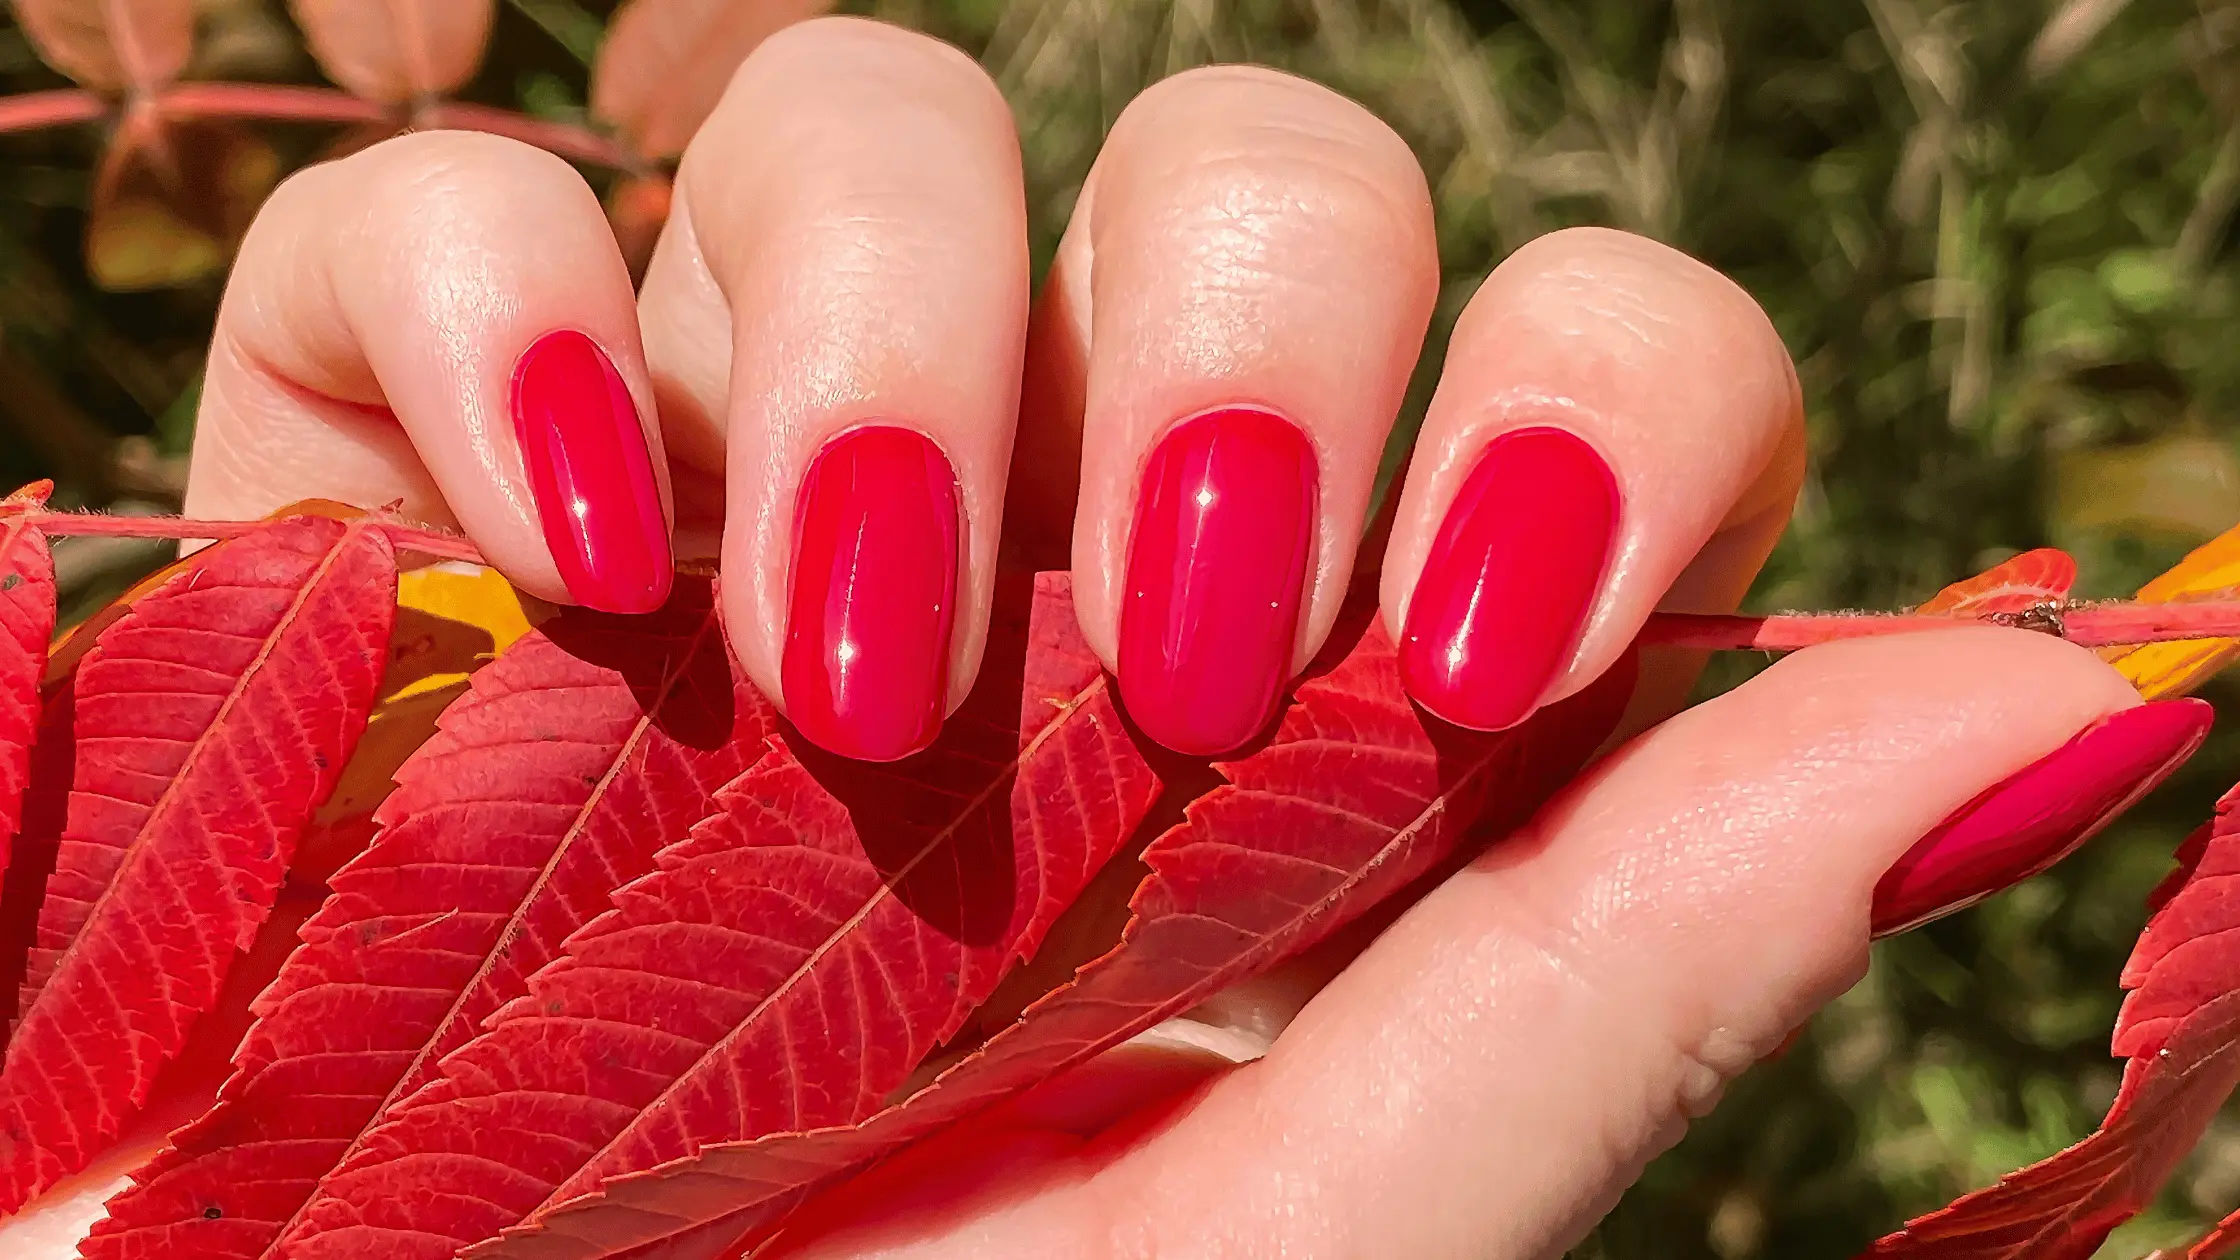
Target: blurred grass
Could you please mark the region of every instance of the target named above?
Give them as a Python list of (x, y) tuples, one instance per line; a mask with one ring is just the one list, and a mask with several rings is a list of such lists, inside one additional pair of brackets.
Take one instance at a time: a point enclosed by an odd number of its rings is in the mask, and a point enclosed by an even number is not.
[[(2053, 543), (2080, 556), (2088, 594), (2124, 593), (2240, 514), (2240, 354), (2234, 351), (2240, 265), (2231, 230), (2240, 181), (2239, 0), (871, 0), (857, 9), (935, 32), (978, 53), (1016, 106), (1027, 160), (1037, 260), (1047, 259), (1102, 134), (1133, 94), (1158, 77), (1208, 61), (1255, 60), (1316, 77), (1368, 103), (1416, 147), (1437, 196), (1446, 284), (1410, 416), (1435, 377), (1445, 329), (1491, 265), (1531, 236), (1570, 223), (1608, 223), (1664, 239), (1725, 270), (1763, 302), (1801, 365), (1814, 465), (1795, 523), (1752, 597), (1759, 607), (1900, 606), (2015, 550)], [(1845, 1257), (1889, 1225), (2083, 1136), (2113, 1095), (2117, 1069), (2106, 1053), (2118, 969), (2170, 850), (2240, 770), (2240, 737), (2228, 730), (2187, 770), (2083, 856), (1976, 911), (1880, 947), (1868, 979), (1818, 1019), (1794, 1051), (1751, 1072), (1576, 1253), (1595, 1258)], [(54, 475), (63, 502), (142, 512), (175, 508), (217, 281), (149, 293), (105, 294), (89, 280), (81, 248), (99, 135), (82, 130), (0, 138), (0, 481)], [(609, 3), (511, 0), (471, 98), (579, 118), (589, 59)], [(314, 79), (276, 2), (203, 0), (199, 77)], [(2102, 1252), (2130, 1258), (2240, 1204), (2240, 1112), (2226, 1117), (2155, 1209)], [(90, 607), (151, 562), (150, 550), (72, 542), (61, 564), (71, 600)], [(0, 91), (57, 86), (12, 27), (0, 26)], [(288, 166), (315, 157), (332, 137), (312, 128), (258, 131)], [(1721, 659), (1708, 686), (1732, 686), (1763, 662)], [(2211, 698), (2240, 704), (2240, 686), (2219, 682)]]

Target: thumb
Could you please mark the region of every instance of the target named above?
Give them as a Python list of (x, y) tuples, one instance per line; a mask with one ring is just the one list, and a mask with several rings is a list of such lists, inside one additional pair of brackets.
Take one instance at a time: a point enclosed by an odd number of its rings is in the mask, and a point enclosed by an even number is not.
[(2207, 708), (2191, 701), (2149, 706), (2089, 652), (2027, 632), (1972, 627), (1829, 646), (1795, 654), (1736, 691), (1684, 713), (1622, 748), (1523, 829), (1412, 908), (1302, 1010), (1261, 1061), (1223, 1075), (1154, 1126), (1118, 1125), (1119, 1141), (1092, 1142), (1026, 1182), (987, 1186), (911, 1231), (895, 1220), (877, 1231), (879, 1256), (1110, 1254), (1244, 1257), (1393, 1255), (1511, 1260), (1560, 1256), (1741, 1072), (1865, 971), (1869, 933), (1919, 922), (2041, 870), (2180, 764), (2206, 733)]

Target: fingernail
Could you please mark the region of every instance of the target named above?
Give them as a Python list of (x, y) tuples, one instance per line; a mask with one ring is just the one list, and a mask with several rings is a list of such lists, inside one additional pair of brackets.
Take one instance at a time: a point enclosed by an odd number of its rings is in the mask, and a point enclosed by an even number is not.
[(570, 596), (583, 605), (608, 612), (635, 613), (655, 610), (667, 599), (673, 575), (669, 534), (647, 445), (634, 402), (610, 359), (591, 338), (575, 330), (558, 330), (540, 337), (519, 357), (512, 379), (512, 413), (546, 540)]
[(1120, 621), (1119, 684), (1122, 700), (1135, 722), (1156, 741), (1188, 755), (1228, 752), (1252, 738), (1271, 718), (1288, 680), (1315, 526), (1319, 474), (1314, 449), (1295, 424), (1264, 410), (1236, 406), (1199, 415), (1176, 426), (1155, 448), (1146, 464), (1135, 517)]
[(1584, 440), (1560, 429), (1537, 427), (1505, 432), (1487, 445), (1450, 506), (1410, 600), (1399, 657), (1404, 686), (1415, 700), (1446, 721), (1475, 730), (1505, 730), (1531, 715), (1576, 649), (1614, 550), (1621, 509), (1619, 486), (1607, 462)]
[(790, 610), (780, 678), (790, 718), (806, 737), (831, 752), (862, 760), (891, 761), (921, 750), (935, 739), (945, 714), (949, 649), (956, 599), (959, 510), (955, 471), (935, 443), (913, 430), (879, 425), (855, 429), (832, 439), (815, 457), (801, 486), (796, 513)]
[(2061, 747), (1975, 798), (1919, 841), (1883, 876), (1872, 897), (1872, 932), (1877, 938), (1905, 931), (1961, 909), (2050, 868), (2164, 780), (2199, 748), (2214, 718), (2211, 705), (2193, 698), (2139, 705), (2096, 721)]

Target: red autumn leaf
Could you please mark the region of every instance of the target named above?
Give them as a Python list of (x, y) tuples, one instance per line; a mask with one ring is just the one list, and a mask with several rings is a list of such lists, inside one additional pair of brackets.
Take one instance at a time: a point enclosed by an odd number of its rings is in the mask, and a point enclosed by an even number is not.
[(75, 671), (73, 788), (54, 873), (47, 882), (18, 1025), (0, 1070), (0, 1210), (14, 1210), (43, 1186), (92, 1158), (145, 1097), (160, 1065), (179, 1050), (189, 1024), (214, 1001), (236, 952), (249, 946), (274, 897), (296, 836), (346, 760), (370, 708), (394, 612), (396, 569), (390, 545), (380, 530), (319, 518), (273, 524), (220, 547), (109, 626)]
[(27, 762), (27, 780), (20, 807), (20, 819), (4, 881), (0, 881), (0, 1007), (8, 1011), (10, 1029), (14, 1025), (29, 957), (36, 944), (38, 919), (45, 888), (55, 866), (66, 821), (74, 751), (75, 669), (42, 687), (35, 736)]
[(2240, 1081), (2240, 844), (2240, 787), (2220, 800), (2214, 829), (2197, 852), (2190, 877), (2152, 917), (2125, 968), (2121, 984), (2130, 991), (2118, 1016), (2112, 1050), (2128, 1059), (2119, 1093), (2098, 1131), (2080, 1143), (1915, 1221), (1877, 1243), (1867, 1255), (1915, 1260), (2088, 1260), (2111, 1231), (2149, 1203)]
[(11, 842), (19, 827), (30, 766), (31, 746), (40, 718), (39, 686), (56, 617), (56, 590), (52, 557), (44, 533), (20, 511), (8, 512), (6, 507), (32, 503), (18, 495), (0, 504), (0, 872), (8, 866)]
[(2077, 568), (2074, 559), (2059, 549), (2041, 548), (2017, 555), (1977, 575), (1945, 587), (1915, 611), (1922, 614), (1943, 613), (1961, 616), (2024, 612), (2039, 604), (2066, 600), (2076, 580)]
[(304, 930), (305, 946), (255, 1005), (257, 1018), (216, 1107), (174, 1138), (173, 1148), (143, 1169), (81, 1251), (90, 1258), (266, 1257), (310, 1199), (317, 1182), (356, 1151), (385, 1108), (431, 1080), (440, 1057), (471, 1039), (487, 1016), (523, 992), (526, 976), (557, 955), (565, 938), (609, 907), (609, 890), (651, 869), (654, 852), (708, 813), (712, 794), (757, 755), (776, 718), (765, 701), (733, 676), (708, 582), (685, 579), (662, 613), (625, 619), (575, 609), (547, 623), (473, 676), (469, 693), (444, 712), (437, 732), (397, 773), (398, 788), (379, 808), (380, 837), (331, 880), (334, 895)]
[(192, 0), (13, 0), (20, 25), (43, 61), (84, 86), (111, 92), (130, 90), (147, 93), (168, 83), (178, 75), (192, 55), (195, 14)]
[(473, 77), (482, 60), (494, 17), (496, 0), (290, 0), (290, 6), (314, 57), (330, 78), (356, 95), (382, 102), (403, 102), (453, 91)]
[(76, 1254), (75, 1245), (102, 1215), (104, 1202), (128, 1183), (132, 1172), (168, 1145), (168, 1135), (208, 1109), (229, 1072), (227, 1055), (251, 1025), (251, 999), (273, 980), (297, 941), (297, 932), (326, 896), (325, 887), (289, 878), (253, 942), (229, 970), (217, 1002), (194, 1023), (181, 1054), (163, 1067), (146, 1101), (109, 1146), (81, 1170), (56, 1182), (14, 1216), (0, 1218), (0, 1256), (37, 1260)]
[(617, 129), (642, 156), (655, 160), (679, 155), (715, 107), (736, 68), (761, 41), (784, 26), (829, 10), (831, 0), (629, 0), (613, 17), (592, 68), (589, 113)]
[(656, 872), (616, 893), (616, 908), (570, 940), (565, 956), (531, 978), (528, 995), (499, 1012), (484, 1035), (444, 1060), (442, 1078), (409, 1100), (322, 1189), (288, 1251), (291, 1258), (449, 1256), (456, 1246), (490, 1236), (553, 1193), (674, 1158), (700, 1144), (858, 1119), (877, 1109), (925, 1055), (953, 1032), (1133, 830), (1158, 786), (1125, 730), (1098, 663), (1078, 634), (1064, 574), (1037, 581), (1030, 626), (993, 633), (980, 685), (927, 752), (889, 767), (846, 762), (775, 739), (756, 768), (718, 793), (717, 812), (660, 855)]
[(2240, 1251), (2240, 1212), (2235, 1212), (2220, 1221), (2202, 1237), (2186, 1247), (2161, 1249), (2149, 1255), (2145, 1260), (2219, 1260)]
[(1221, 769), (1231, 781), (1189, 805), (1185, 823), (1160, 836), (1143, 854), (1150, 871), (1131, 900), (1132, 918), (1121, 943), (919, 1093), (859, 1125), (704, 1146), (698, 1153), (592, 1186), (580, 1177), (499, 1240), (468, 1251), (479, 1260), (572, 1260), (612, 1254), (684, 1233), (713, 1246), (768, 1230), (813, 1189), (1087, 1059), (1312, 945), (1453, 854), (1477, 821), (1499, 834), (1524, 820), (1573, 775), (1614, 727), (1632, 690), (1631, 662), (1519, 728), (1494, 735), (1463, 731), (1427, 719), (1404, 696), (1391, 640), (1372, 621), (1354, 648), (1328, 673), (1303, 684), (1270, 745)]

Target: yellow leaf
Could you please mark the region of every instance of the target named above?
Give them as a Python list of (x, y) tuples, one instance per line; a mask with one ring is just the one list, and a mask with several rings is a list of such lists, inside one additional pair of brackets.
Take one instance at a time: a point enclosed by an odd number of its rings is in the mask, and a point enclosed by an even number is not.
[[(2240, 655), (2240, 639), (2193, 640), (2101, 649), (2101, 653), (2149, 700), (2188, 694)], [(2190, 598), (2227, 597), (2240, 582), (2240, 526), (2236, 526), (2193, 551), (2172, 569), (2141, 587), (2137, 599), (2152, 603), (2181, 602)]]
[(383, 698), (394, 699), (447, 685), (447, 676), (464, 677), (481, 661), (511, 645), (531, 628), (532, 619), (518, 592), (495, 570), (462, 564), (442, 564), (405, 571), (399, 577), (399, 617), (391, 642), (391, 657), (383, 683)]
[(476, 566), (446, 564), (406, 571), (399, 577), (399, 608), (379, 702), (333, 793), (315, 814), (300, 843), (293, 869), (298, 878), (323, 881), (365, 846), (375, 832), (373, 814), (392, 789), (394, 772), (435, 732), (441, 713), (467, 690), (470, 673), (528, 632), (535, 618), (516, 590), (496, 571)]

